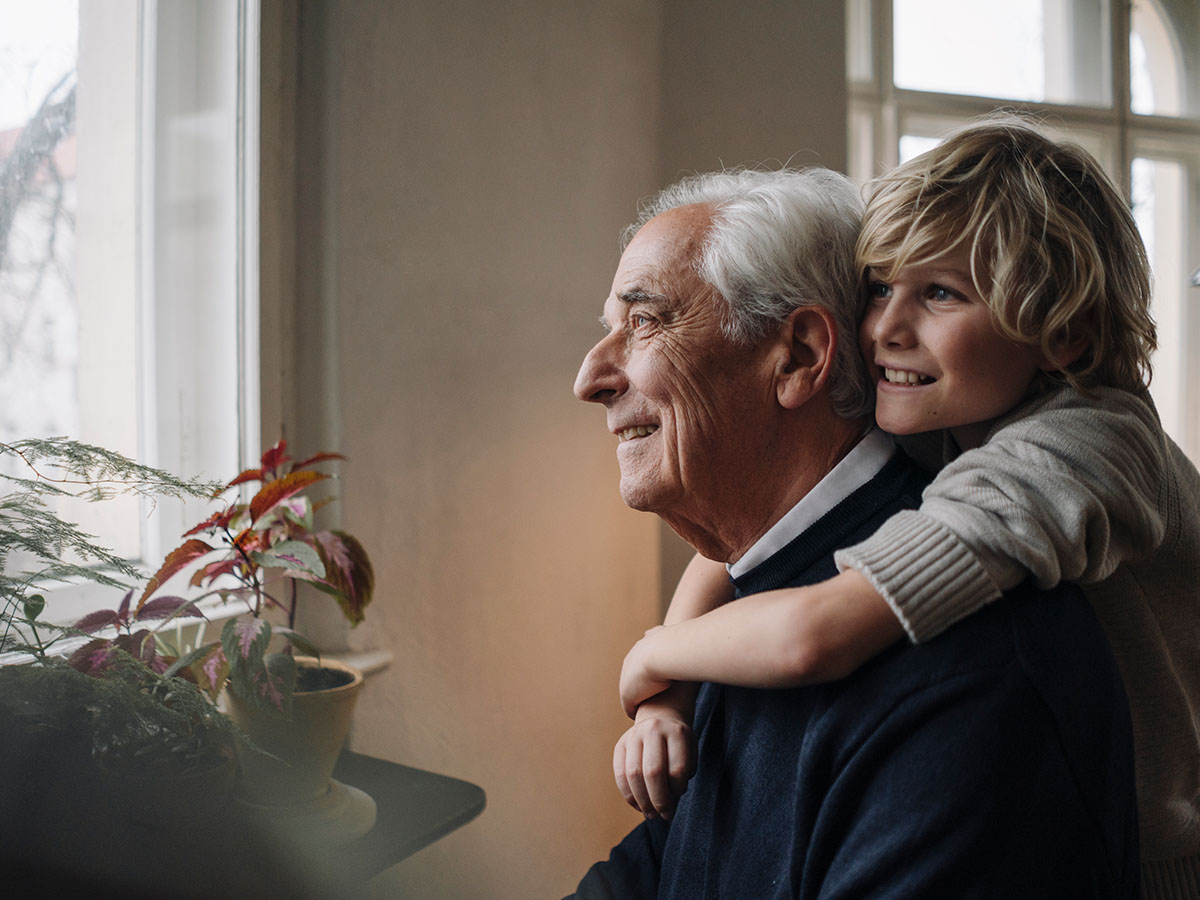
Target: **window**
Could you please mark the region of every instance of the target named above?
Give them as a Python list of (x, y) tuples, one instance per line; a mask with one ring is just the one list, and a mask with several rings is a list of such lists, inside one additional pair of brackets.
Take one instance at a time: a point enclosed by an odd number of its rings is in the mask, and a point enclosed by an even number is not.
[(1153, 265), (1159, 344), (1151, 389), (1166, 430), (1194, 460), (1200, 461), (1200, 290), (1193, 282), (1200, 262), (1200, 5), (1179, 0), (1009, 0), (1002, 4), (966, 4), (952, 0), (848, 0), (848, 46), (850, 175), (863, 181), (930, 147), (946, 132), (997, 107), (1026, 109), (1093, 152), (1127, 193)]
[[(180, 474), (227, 478), (260, 454), (257, 410), (256, 240), (257, 4), (213, 3), (197, 0), (100, 4), (67, 0), (0, 0), (0, 397), (0, 440), (61, 434), (103, 446)], [(203, 517), (203, 510), (163, 501), (153, 511), (125, 498), (67, 512), (104, 544), (133, 560), (157, 561), (178, 541), (184, 528)], [(81, 585), (84, 597), (56, 591), (51, 610), (59, 620), (102, 604)]]

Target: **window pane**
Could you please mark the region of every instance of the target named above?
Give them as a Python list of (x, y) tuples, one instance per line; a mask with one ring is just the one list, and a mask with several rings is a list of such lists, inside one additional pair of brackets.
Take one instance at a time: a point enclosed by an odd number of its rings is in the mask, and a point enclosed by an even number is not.
[(925, 152), (934, 148), (941, 142), (941, 138), (920, 135), (906, 134), (899, 138), (899, 162), (904, 163)]
[(1153, 314), (1157, 324), (1159, 345), (1153, 360), (1154, 369), (1151, 390), (1166, 432), (1194, 456), (1196, 448), (1188, 448), (1186, 421), (1188, 377), (1188, 327), (1186, 302), (1190, 288), (1186, 252), (1187, 225), (1186, 204), (1186, 170), (1180, 163), (1161, 159), (1138, 158), (1133, 161), (1132, 176), (1134, 215), (1143, 238), (1154, 274)]
[[(1170, 116), (1200, 117), (1200, 57), (1196, 37), (1200, 35), (1200, 4), (1163, 5), (1155, 0), (1135, 0), (1132, 8), (1130, 42), (1131, 108), (1134, 113)], [(1191, 35), (1192, 40), (1181, 39)]]
[(959, 0), (894, 0), (894, 81), (899, 88), (1020, 100), (1105, 106), (1111, 105), (1108, 0), (1009, 0), (998, 4), (964, 3)]
[(847, 0), (847, 75), (850, 81), (866, 82), (872, 80), (874, 76), (872, 61), (872, 37), (870, 0)]
[(79, 433), (78, 379), (79, 339), (75, 257), (76, 185), (76, 88), (78, 16), (75, 2), (24, 3), (18, 0), (0, 2), (0, 398), (0, 439)]
[[(0, 0), (0, 440), (64, 434), (178, 473), (226, 479), (238, 471), (238, 410), (256, 405), (241, 398), (239, 276), (243, 235), (239, 223), (239, 73), (258, 78), (239, 55), (240, 16), (254, 5), (178, 0), (169, 4)], [(156, 563), (208, 509), (204, 502), (190, 509), (173, 500), (143, 507), (135, 498), (119, 497), (100, 504), (75, 503), (56, 510), (123, 557)], [(82, 585), (54, 592), (48, 616), (67, 621), (99, 605)], [(72, 614), (63, 607), (88, 602)]]

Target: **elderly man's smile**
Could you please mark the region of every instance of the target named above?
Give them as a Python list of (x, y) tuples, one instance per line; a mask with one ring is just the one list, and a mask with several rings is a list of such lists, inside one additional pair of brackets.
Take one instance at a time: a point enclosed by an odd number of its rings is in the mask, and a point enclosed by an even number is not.
[(627, 427), (616, 432), (619, 443), (623, 443), (653, 434), (659, 429), (658, 425), (651, 424), (649, 425), (639, 425)]

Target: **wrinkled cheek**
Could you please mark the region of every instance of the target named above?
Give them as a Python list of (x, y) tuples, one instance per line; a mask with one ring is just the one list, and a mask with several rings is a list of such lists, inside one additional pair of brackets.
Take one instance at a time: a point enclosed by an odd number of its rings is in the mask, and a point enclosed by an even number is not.
[(722, 429), (731, 426), (715, 414), (702, 394), (693, 392), (688, 398), (688, 403), (677, 408), (669, 429), (665, 446), (668, 459), (677, 468), (681, 483), (686, 487), (693, 487), (699, 483), (700, 475), (712, 466), (716, 455)]
[(664, 464), (677, 470), (679, 480), (686, 487), (697, 484), (697, 476), (712, 466), (713, 455), (719, 454), (721, 437), (733, 426), (733, 409), (722, 409), (722, 402), (729, 405), (731, 395), (739, 393), (731, 387), (740, 379), (732, 360), (716, 357), (701, 346), (663, 348), (662, 359), (668, 364), (662, 368), (654, 391), (661, 413), (660, 427), (664, 438)]

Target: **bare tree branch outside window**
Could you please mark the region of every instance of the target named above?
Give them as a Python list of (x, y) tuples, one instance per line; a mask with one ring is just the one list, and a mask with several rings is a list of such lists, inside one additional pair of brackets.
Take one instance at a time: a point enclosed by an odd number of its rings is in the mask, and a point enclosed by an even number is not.
[(66, 72), (48, 92), (33, 115), (20, 127), (0, 133), (0, 398), (0, 438), (71, 433), (77, 426), (78, 309), (74, 284), (75, 199), (74, 178), (76, 71)]

